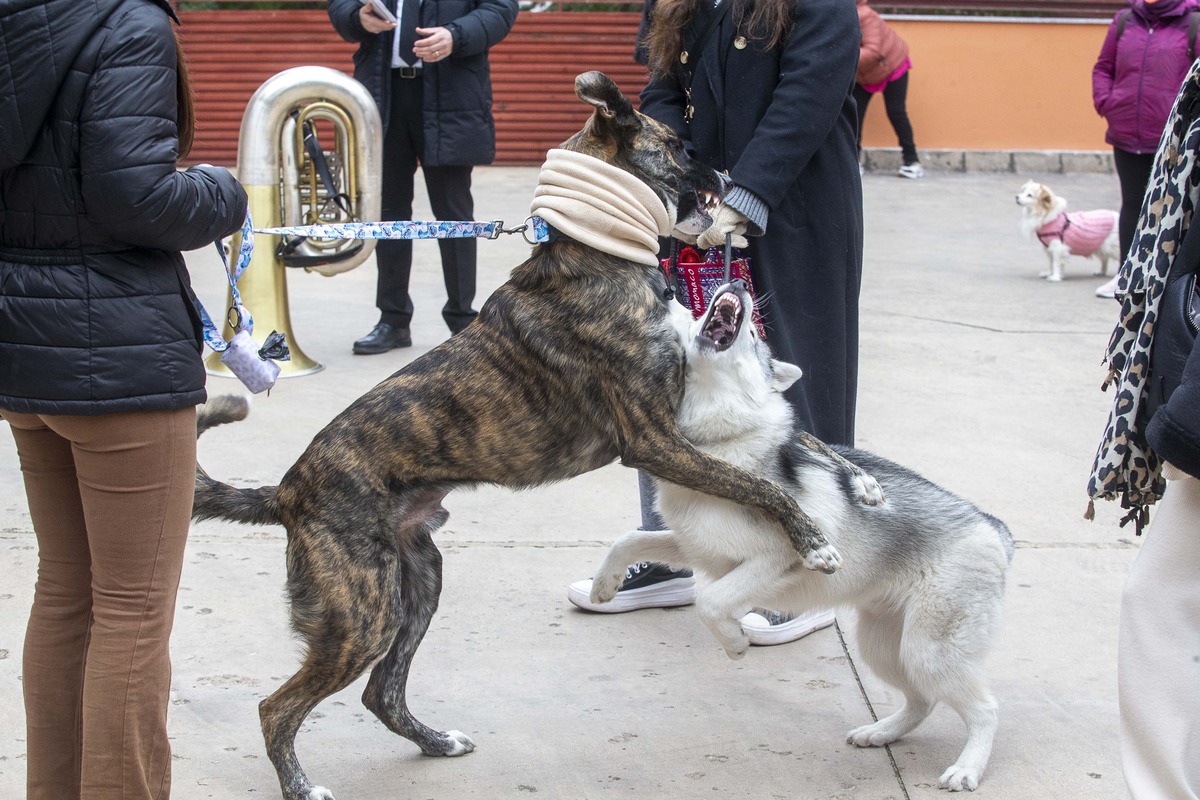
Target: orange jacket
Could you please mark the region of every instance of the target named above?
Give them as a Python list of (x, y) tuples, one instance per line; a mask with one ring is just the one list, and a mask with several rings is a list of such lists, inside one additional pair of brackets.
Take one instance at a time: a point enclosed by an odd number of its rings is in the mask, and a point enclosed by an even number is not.
[(909, 48), (905, 41), (867, 4), (867, 0), (858, 0), (857, 8), (862, 36), (860, 46), (860, 55), (856, 82), (868, 86), (882, 83), (902, 64), (909, 54)]

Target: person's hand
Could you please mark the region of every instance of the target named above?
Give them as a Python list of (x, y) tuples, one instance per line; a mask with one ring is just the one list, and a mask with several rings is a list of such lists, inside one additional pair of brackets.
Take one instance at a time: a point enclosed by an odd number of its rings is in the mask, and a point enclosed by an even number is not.
[(415, 32), (419, 38), (414, 45), (414, 53), (417, 58), (426, 63), (439, 61), (449, 57), (453, 49), (453, 36), (446, 27), (423, 28), (417, 27)]
[(709, 228), (700, 234), (697, 239), (697, 246), (702, 250), (715, 246), (723, 245), (727, 232), (732, 234), (731, 245), (742, 249), (748, 246), (746, 235), (749, 221), (744, 215), (722, 202), (712, 216), (713, 221)]
[(385, 20), (373, 13), (369, 4), (365, 4), (360, 7), (359, 14), (360, 22), (363, 28), (370, 33), (377, 34), (394, 28), (396, 24)]

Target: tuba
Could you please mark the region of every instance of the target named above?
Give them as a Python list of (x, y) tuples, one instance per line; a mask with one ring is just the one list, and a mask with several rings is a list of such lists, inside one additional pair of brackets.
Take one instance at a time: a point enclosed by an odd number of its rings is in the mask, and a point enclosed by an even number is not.
[[(250, 213), (257, 228), (378, 220), (381, 208), (381, 169), (382, 125), (376, 103), (364, 85), (336, 70), (319, 66), (300, 66), (280, 72), (263, 83), (248, 101), (239, 133), (237, 176), (248, 193)], [(292, 332), (287, 294), (286, 269), (293, 266), (331, 276), (352, 269), (373, 253), (375, 241), (272, 237), (259, 236), (249, 267), (238, 282), (243, 301), (253, 315), (259, 336), (274, 329), (286, 335), (292, 359), (281, 363), (281, 376), (304, 375), (323, 367), (301, 351)], [(211, 374), (230, 375), (216, 352), (206, 362)], [(332, 128), (333, 136), (321, 143), (317, 131)], [(229, 339), (234, 332), (227, 322), (225, 336)], [(241, 245), (234, 236), (233, 253)]]

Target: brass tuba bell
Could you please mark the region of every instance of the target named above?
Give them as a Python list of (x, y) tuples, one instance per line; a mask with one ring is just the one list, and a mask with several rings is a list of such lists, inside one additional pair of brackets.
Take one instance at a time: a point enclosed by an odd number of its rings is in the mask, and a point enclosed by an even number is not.
[[(376, 103), (364, 85), (336, 70), (318, 66), (300, 66), (280, 72), (263, 83), (248, 101), (239, 133), (237, 176), (249, 196), (249, 209), (256, 228), (354, 221), (378, 221), (381, 208), (381, 169), (382, 125)], [(281, 241), (282, 237), (259, 235), (249, 267), (238, 282), (242, 300), (254, 318), (257, 340), (273, 330), (286, 334), (292, 360), (280, 363), (282, 376), (304, 375), (323, 367), (303, 353), (296, 340), (291, 325), (285, 273), (289, 265), (333, 276), (361, 264), (374, 251), (375, 241), (306, 239)], [(216, 352), (206, 360), (211, 374), (231, 375)], [(331, 150), (317, 138), (318, 122), (332, 127)], [(229, 339), (235, 331), (226, 323), (225, 338)], [(231, 250), (236, 253), (240, 243), (236, 234)]]

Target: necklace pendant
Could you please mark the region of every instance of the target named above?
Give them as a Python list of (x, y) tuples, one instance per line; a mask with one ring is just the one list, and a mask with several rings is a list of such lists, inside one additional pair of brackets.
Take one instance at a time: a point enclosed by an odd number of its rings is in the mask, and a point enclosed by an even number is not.
[(685, 50), (680, 52), (679, 59), (681, 64), (688, 64), (689, 53)]

